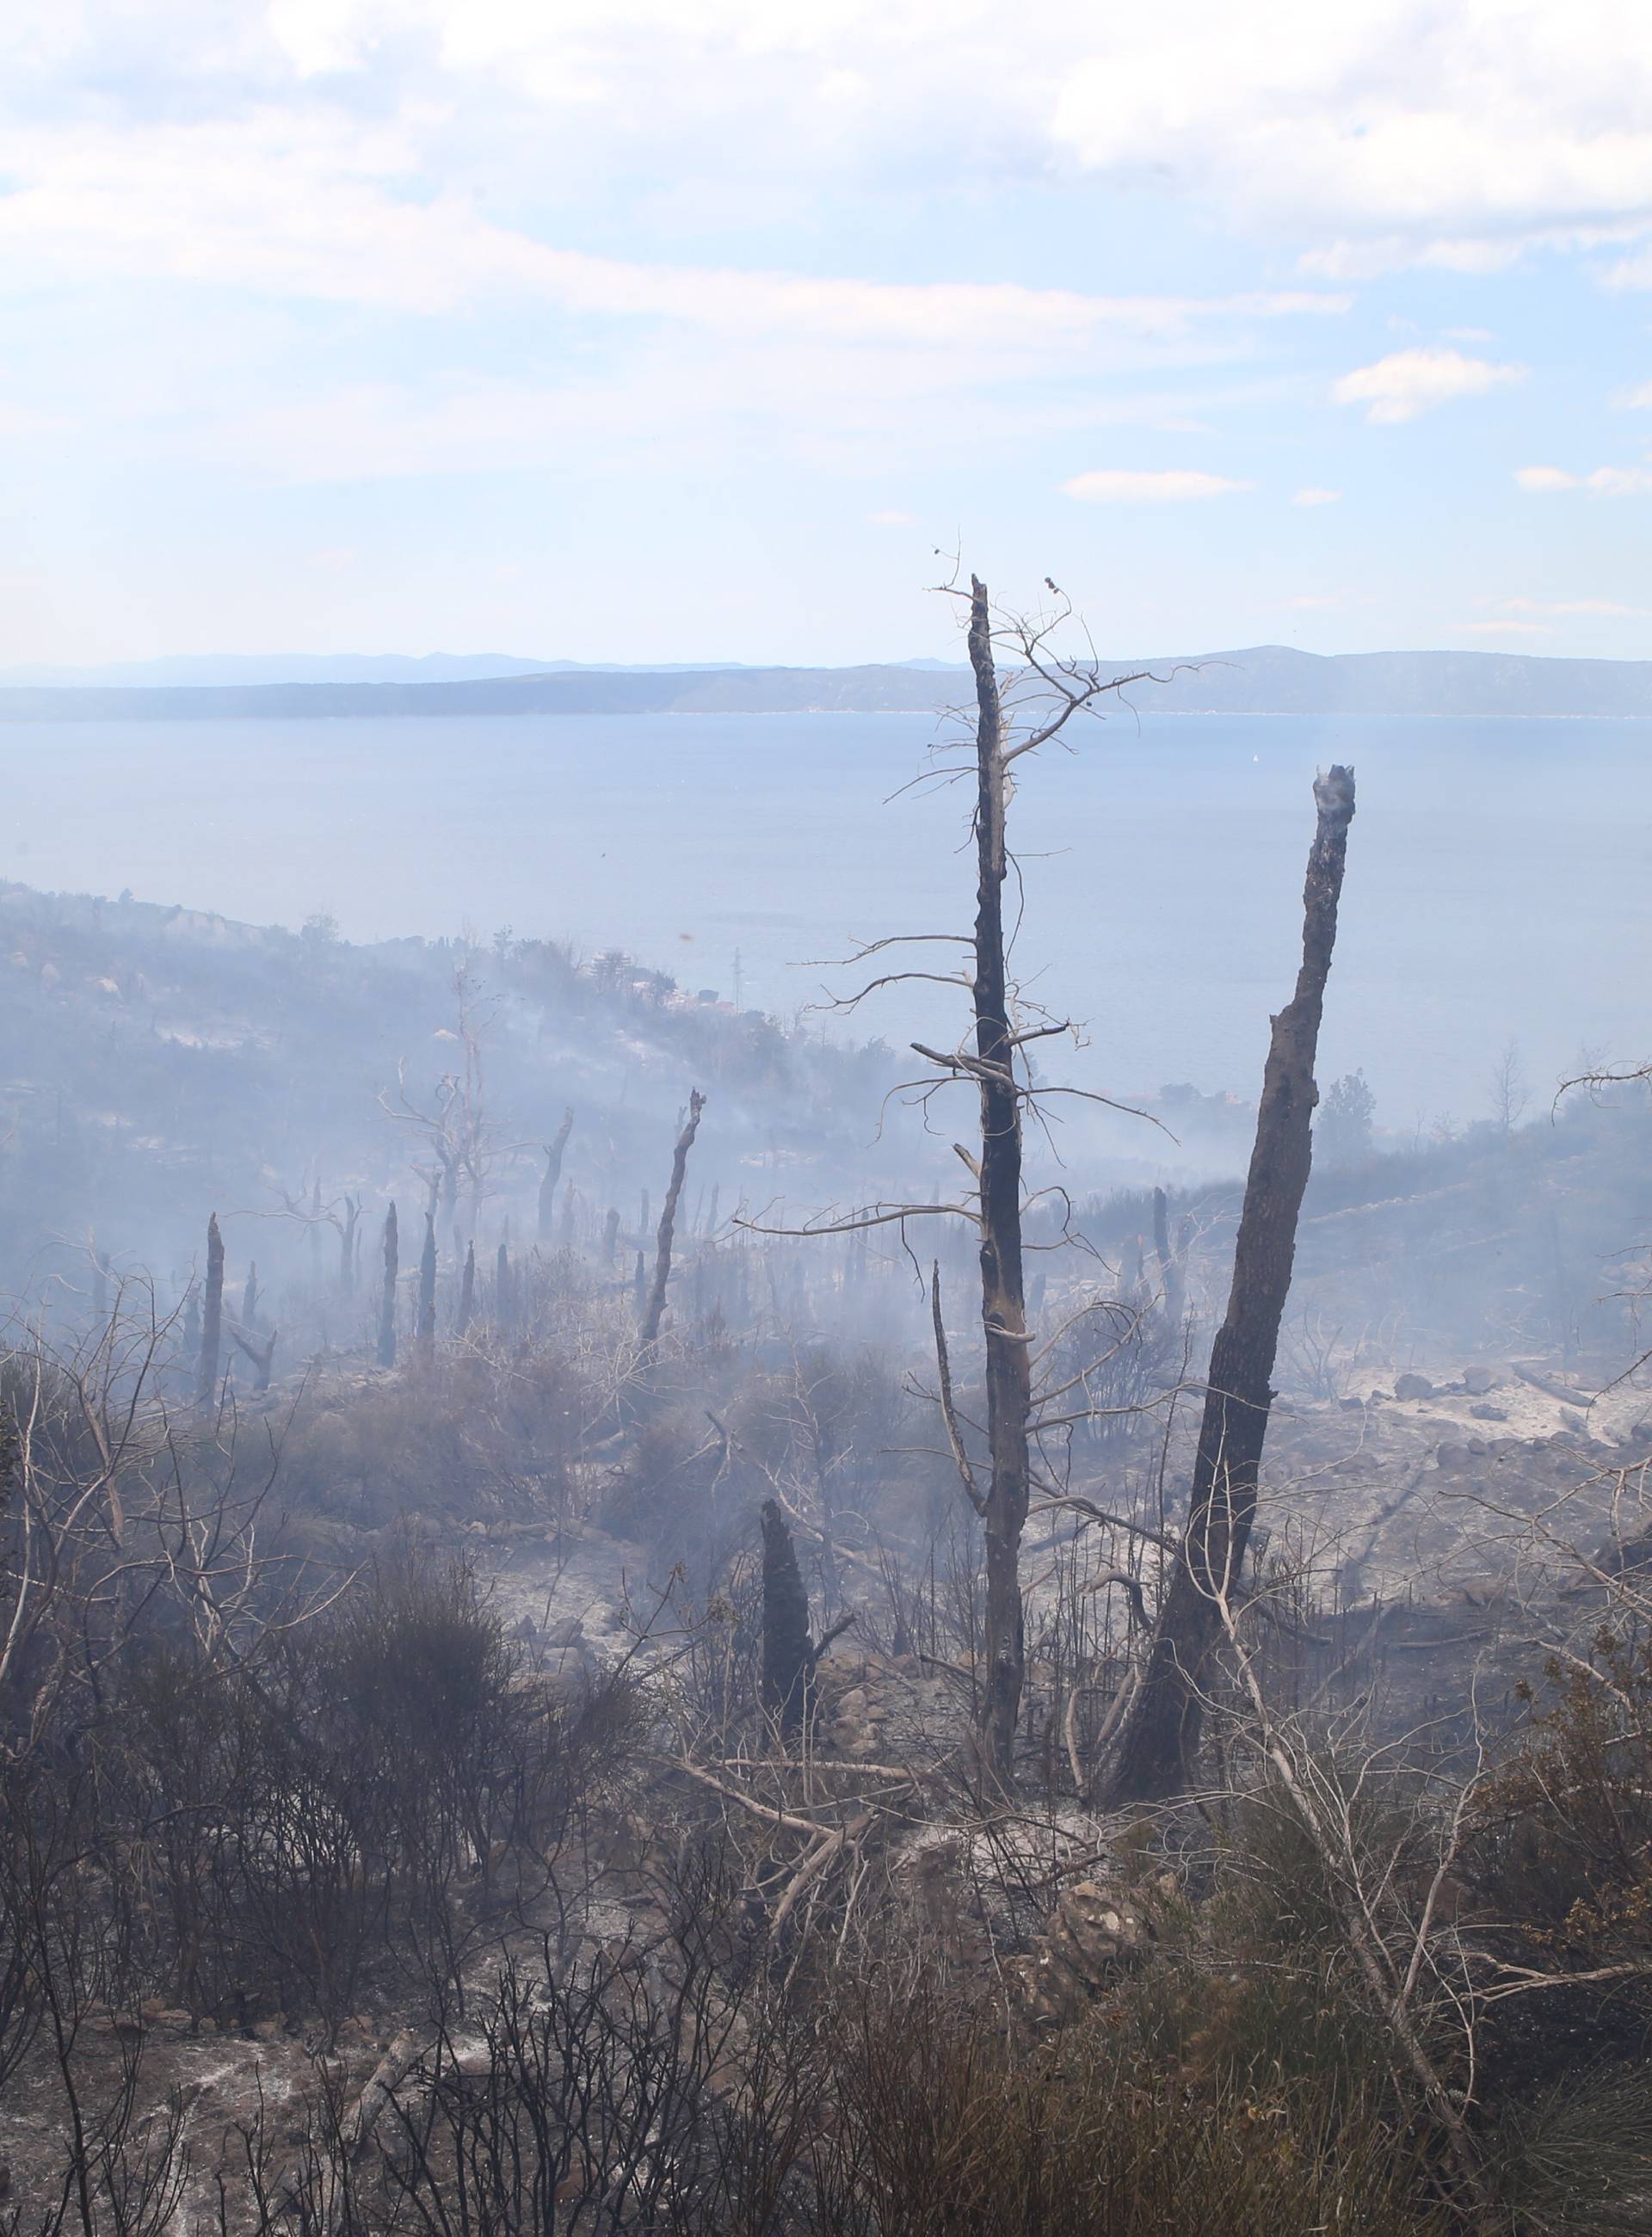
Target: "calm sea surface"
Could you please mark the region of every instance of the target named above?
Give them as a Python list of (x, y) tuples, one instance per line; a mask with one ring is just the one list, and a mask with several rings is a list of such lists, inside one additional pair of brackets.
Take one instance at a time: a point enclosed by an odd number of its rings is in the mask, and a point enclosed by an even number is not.
[[(1113, 721), (1075, 733), (1078, 749), (1024, 761), (1014, 816), (1028, 899), (1019, 963), (1048, 1005), (1087, 1021), (1091, 1046), (1062, 1075), (1127, 1096), (1173, 1079), (1255, 1092), (1270, 1013), (1291, 990), (1315, 767), (1351, 759), (1360, 783), (1321, 1076), (1363, 1065), (1386, 1124), (1486, 1112), (1490, 1068), (1511, 1035), (1543, 1087), (1588, 1049), (1616, 1060), (1652, 1057), (1652, 724), (1177, 716)], [(965, 930), (972, 907), (961, 789), (892, 794), (923, 769), (935, 727), (927, 716), (809, 716), (9, 725), (0, 729), (7, 800), (0, 873), (48, 888), (119, 893), (291, 925), (327, 910), (353, 938), (499, 927), (624, 947), (692, 987), (731, 992), (737, 949), (746, 1000), (784, 1013), (854, 974), (796, 967), (888, 932)], [(908, 994), (865, 1014), (866, 1031), (941, 1030), (924, 999)]]

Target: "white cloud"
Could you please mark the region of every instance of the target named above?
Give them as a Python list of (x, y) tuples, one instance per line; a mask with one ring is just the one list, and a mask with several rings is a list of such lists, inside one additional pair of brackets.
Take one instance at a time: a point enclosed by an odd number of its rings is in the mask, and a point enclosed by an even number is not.
[(1652, 382), (1648, 382), (1622, 393), (1613, 399), (1619, 408), (1637, 409), (1652, 409)]
[(1509, 619), (1494, 619), (1458, 624), (1460, 630), (1467, 632), (1485, 635), (1525, 636), (1551, 633), (1547, 624), (1534, 622)]
[(1187, 470), (1144, 471), (1115, 469), (1094, 471), (1079, 475), (1062, 485), (1064, 493), (1090, 503), (1162, 503), (1206, 500), (1254, 489), (1254, 482), (1216, 476), (1206, 472)]
[(1531, 466), (1516, 470), (1517, 485), (1530, 493), (1546, 494), (1585, 489), (1597, 495), (1609, 497), (1652, 494), (1652, 469), (1603, 465), (1581, 476), (1553, 466)]
[(1338, 403), (1367, 405), (1367, 420), (1385, 425), (1400, 424), (1449, 402), (1481, 394), (1524, 378), (1525, 367), (1469, 358), (1454, 349), (1419, 348), (1397, 352), (1340, 378), (1332, 392)]
[(1562, 617), (1643, 618), (1651, 610), (1638, 608), (1608, 600), (1583, 598), (1542, 602), (1524, 596), (1503, 599), (1502, 604), (1510, 613), (1546, 614)]
[(1292, 499), (1292, 505), (1300, 507), (1317, 507), (1340, 502), (1344, 493), (1339, 490), (1312, 485), (1297, 490)]
[(234, 97), (354, 98), (380, 115), (418, 109), (451, 140), (487, 139), (486, 161), (529, 188), (599, 189), (627, 167), (651, 167), (675, 197), (799, 192), (818, 176), (919, 175), (955, 186), (1077, 168), (1189, 196), (1229, 222), (1292, 232), (1327, 271), (1349, 278), (1411, 261), (1465, 274), (1501, 268), (1534, 243), (1573, 248), (1652, 224), (1652, 23), (1638, 0), (1273, 0), (1264, 19), (1225, 0), (1163, 0), (1153, 10), (1097, 9), (1094, 0), (1041, 0), (1034, 40), (1014, 0), (181, 0), (144, 10), (134, 0), (10, 0), (0, 16), (0, 63), (13, 83), (53, 87), (94, 76), (98, 109), (132, 99), (117, 63), (132, 54), (134, 87), (170, 75), (193, 96), (218, 81)]
[(170, 279), (429, 313), (448, 313), (494, 294), (538, 299), (578, 315), (677, 320), (730, 333), (784, 333), (840, 340), (1001, 346), (1030, 353), (1109, 334), (1172, 341), (1213, 322), (1341, 314), (1348, 296), (1296, 288), (1212, 298), (1140, 294), (1110, 296), (1003, 282), (902, 282), (626, 260), (563, 247), (489, 218), (462, 192), (418, 193), (423, 156), (416, 122), (369, 127), (347, 118), (272, 109), (232, 122), (13, 132), (5, 150), (10, 189), (0, 201), (0, 250), (13, 277)]
[(1444, 9), (1422, 0), (1348, 0), (1331, 10), (1314, 0), (1274, 0), (1262, 36), (1254, 15), (1207, 0), (1163, 0), (1153, 11), (1112, 11), (1090, 56), (1070, 72), (1055, 112), (1055, 132), (1087, 167), (1168, 181), (1258, 218), (1353, 234), (1340, 276), (1353, 276), (1363, 236), (1397, 255), (1461, 271), (1487, 271), (1511, 260), (1533, 231), (1564, 225), (1591, 226), (1652, 212), (1652, 19), (1636, 0), (1582, 0), (1563, 10), (1551, 0), (1456, 0)]

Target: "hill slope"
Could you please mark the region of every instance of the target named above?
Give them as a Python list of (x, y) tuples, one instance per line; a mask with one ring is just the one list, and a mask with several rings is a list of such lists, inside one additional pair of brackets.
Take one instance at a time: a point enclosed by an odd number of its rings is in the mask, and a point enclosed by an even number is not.
[[(755, 714), (810, 711), (935, 711), (964, 696), (965, 670), (936, 666), (867, 665), (838, 669), (757, 667), (601, 670), (572, 668), (469, 679), (78, 687), (43, 684), (0, 688), (0, 721), (531, 716), (683, 713)], [(1408, 652), (1320, 656), (1275, 645), (1201, 654), (1103, 661), (1106, 674), (1149, 672), (1155, 680), (1132, 687), (1132, 703), (1156, 712), (1652, 719), (1652, 662), (1572, 659), (1477, 652)]]

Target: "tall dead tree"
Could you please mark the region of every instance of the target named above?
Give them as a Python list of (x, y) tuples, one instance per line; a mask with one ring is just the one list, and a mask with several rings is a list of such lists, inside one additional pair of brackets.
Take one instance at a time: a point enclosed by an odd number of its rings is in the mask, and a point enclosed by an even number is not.
[(972, 1166), (977, 1180), (989, 1479), (981, 1516), (985, 1541), (987, 1666), (981, 1716), (984, 1765), (1001, 1785), (1010, 1783), (1026, 1664), (1018, 1553), (1029, 1501), (1028, 1422), (1032, 1405), (1030, 1356), (1025, 1316), (1021, 1224), (1021, 1112), (1015, 1069), (1016, 1038), (1010, 1015), (1003, 919), (1003, 891), (1008, 871), (1008, 765), (987, 590), (972, 577), (968, 649), (976, 690), (976, 806), (977, 904), (973, 946), (975, 1059), (960, 1067), (975, 1074), (979, 1088), (981, 1150)]
[(466, 1258), (462, 1275), (457, 1322), (457, 1332), (462, 1336), (468, 1331), (473, 1316), (476, 1272), (474, 1242), (472, 1237), (467, 1244)]
[(696, 1138), (705, 1100), (702, 1092), (694, 1087), (691, 1092), (688, 1112), (675, 1145), (671, 1173), (657, 1235), (656, 1258), (651, 1286), (643, 1314), (641, 1336), (644, 1344), (651, 1346), (658, 1338), (671, 1272), (675, 1223), (689, 1155)]
[(393, 1200), (387, 1212), (383, 1233), (383, 1276), (377, 1352), (378, 1365), (386, 1369), (394, 1368), (396, 1359), (396, 1300), (399, 1273), (399, 1244), (396, 1206)]
[(416, 1345), (420, 1365), (427, 1370), (433, 1363), (435, 1349), (437, 1251), (433, 1209), (426, 1214), (426, 1232), (420, 1262), (416, 1323)]
[(1242, 1569), (1256, 1509), (1258, 1480), (1272, 1396), (1271, 1380), (1292, 1273), (1299, 1211), (1310, 1171), (1317, 1045), (1332, 953), (1355, 791), (1352, 769), (1335, 765), (1314, 786), (1317, 826), (1305, 882), (1303, 957), (1293, 998), (1273, 1020), (1226, 1316), (1213, 1345), (1186, 1526), (1142, 1678), (1122, 1732), (1111, 1784), (1115, 1804), (1140, 1802), (1173, 1793), (1184, 1782), (1199, 1739), (1212, 1662)]
[(574, 1114), (571, 1106), (566, 1111), (552, 1141), (543, 1145), (546, 1165), (539, 1185), (538, 1205), (538, 1240), (547, 1243), (552, 1237), (553, 1205), (566, 1145), (573, 1127)]
[(224, 1250), (216, 1214), (209, 1216), (207, 1242), (207, 1262), (196, 1388), (196, 1402), (204, 1409), (212, 1404), (216, 1389), (221, 1343)]
[(932, 1294), (942, 1409), (964, 1486), (981, 1521), (985, 1550), (985, 1671), (979, 1712), (978, 1745), (982, 1772), (1001, 1791), (1013, 1785), (1014, 1746), (1025, 1679), (1024, 1626), (1019, 1564), (1031, 1488), (1030, 1429), (1034, 1410), (1030, 1335), (1027, 1323), (1022, 1250), (1022, 1108), (1034, 1097), (1021, 1054), (1027, 1042), (1072, 1029), (1054, 1020), (1028, 1025), (1020, 1016), (1008, 969), (1002, 897), (1011, 862), (1006, 829), (1014, 762), (1059, 734), (1071, 717), (1127, 680), (1045, 657), (1045, 629), (1014, 630), (1022, 685), (1054, 704), (1026, 734), (1012, 736), (1007, 725), (995, 652), (993, 612), (986, 585), (971, 577), (967, 647), (975, 689), (975, 734), (976, 910), (969, 950), (974, 1048), (948, 1054), (915, 1043), (917, 1053), (978, 1089), (980, 1151), (955, 1147), (975, 1181), (984, 1350), (988, 1488), (982, 1492), (953, 1413), (937, 1273)]
[[(1031, 1446), (1043, 1402), (1082, 1384), (1082, 1376), (1036, 1388), (1023, 1277), (1022, 1116), (1044, 1092), (1034, 1085), (1025, 1054), (1028, 1043), (1075, 1031), (1024, 998), (1011, 975), (1003, 895), (1013, 862), (1006, 831), (1014, 762), (1054, 739), (1070, 722), (1126, 685), (1157, 678), (1102, 672), (1092, 657), (1067, 658), (1052, 643), (1073, 610), (1053, 584), (1054, 606), (1031, 619), (995, 613), (986, 585), (972, 576), (968, 597), (968, 650), (975, 690), (972, 747), (946, 774), (973, 777), (976, 893), (973, 933), (896, 935), (862, 947), (851, 962), (914, 940), (957, 946), (963, 968), (883, 972), (836, 1006), (851, 1011), (879, 987), (914, 980), (959, 987), (970, 1000), (969, 1026), (952, 1052), (912, 1044), (935, 1073), (914, 1086), (923, 1099), (947, 1084), (972, 1086), (979, 1105), (979, 1146), (954, 1145), (974, 1184), (965, 1202), (882, 1205), (801, 1231), (814, 1235), (847, 1233), (922, 1216), (964, 1217), (977, 1232), (983, 1342), (986, 1457), (972, 1453), (954, 1401), (937, 1270), (931, 1288), (939, 1392), (948, 1446), (985, 1540), (984, 1673), (977, 1700), (977, 1756), (986, 1784), (1003, 1792), (1013, 1785), (1015, 1742), (1025, 1681), (1024, 1621), (1018, 1564), (1032, 1486)], [(1001, 676), (996, 648), (1008, 648)]]

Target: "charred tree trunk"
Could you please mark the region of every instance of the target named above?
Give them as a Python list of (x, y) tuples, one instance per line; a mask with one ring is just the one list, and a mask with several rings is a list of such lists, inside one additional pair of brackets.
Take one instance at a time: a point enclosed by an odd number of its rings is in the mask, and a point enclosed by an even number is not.
[(1121, 1805), (1163, 1797), (1182, 1785), (1199, 1739), (1212, 1654), (1224, 1632), (1222, 1606), (1243, 1566), (1252, 1525), (1279, 1329), (1291, 1280), (1298, 1214), (1310, 1170), (1317, 1043), (1332, 952), (1354, 795), (1352, 770), (1335, 765), (1314, 787), (1318, 821), (1305, 880), (1303, 959), (1292, 1000), (1274, 1018), (1226, 1317), (1213, 1342), (1185, 1539), (1160, 1617), (1143, 1680), (1126, 1724), (1112, 1784), (1112, 1800)]
[(783, 1739), (790, 1737), (803, 1725), (811, 1661), (809, 1604), (789, 1528), (778, 1502), (770, 1498), (760, 1509), (763, 1540), (763, 1633), (762, 1701), (766, 1714), (776, 1722)]
[(651, 1287), (644, 1312), (641, 1334), (644, 1343), (651, 1346), (658, 1337), (671, 1271), (675, 1220), (685, 1175), (687, 1158), (695, 1139), (705, 1099), (697, 1087), (691, 1090), (688, 1115), (676, 1142), (671, 1174), (657, 1231), (656, 1260)]
[(636, 1252), (633, 1278), (633, 1287), (636, 1308), (640, 1321), (646, 1309), (648, 1289), (644, 1254), (640, 1249)]
[(605, 1264), (611, 1267), (616, 1264), (620, 1216), (617, 1209), (610, 1207), (605, 1220), (603, 1252)]
[(539, 1186), (538, 1206), (538, 1240), (547, 1243), (552, 1237), (553, 1205), (565, 1149), (574, 1122), (573, 1110), (570, 1107), (565, 1112), (553, 1140), (543, 1146), (546, 1165)]
[(426, 1369), (433, 1365), (435, 1347), (437, 1256), (434, 1210), (426, 1215), (426, 1232), (420, 1261), (416, 1330), (416, 1342), (420, 1365)]
[(396, 1207), (393, 1200), (387, 1210), (383, 1233), (383, 1278), (377, 1352), (378, 1365), (386, 1369), (393, 1368), (397, 1358), (396, 1300), (399, 1273), (399, 1244)]
[(204, 1409), (212, 1404), (217, 1383), (222, 1329), (222, 1297), (225, 1255), (216, 1213), (209, 1217), (207, 1244), (207, 1261), (196, 1390), (197, 1403)]
[(474, 1244), (473, 1239), (467, 1244), (466, 1259), (462, 1273), (457, 1323), (458, 1333), (462, 1336), (468, 1331), (473, 1314), (476, 1270)]
[(1174, 1328), (1180, 1329), (1186, 1312), (1185, 1285), (1180, 1257), (1172, 1250), (1169, 1232), (1167, 1198), (1162, 1187), (1155, 1187), (1153, 1193), (1153, 1225), (1154, 1244), (1166, 1316)]
[(348, 1298), (354, 1295), (357, 1229), (361, 1208), (360, 1198), (346, 1196), (340, 1226), (340, 1290), (342, 1297)]
[(243, 1290), (241, 1318), (246, 1328), (255, 1332), (258, 1325), (259, 1288), (255, 1262), (251, 1262)]
[(1014, 1073), (1015, 1040), (1009, 1015), (1002, 893), (1007, 874), (1008, 762), (986, 586), (973, 577), (968, 645), (977, 696), (977, 908), (974, 937), (975, 1073), (979, 1087), (981, 1135), (979, 1167), (980, 1252), (990, 1482), (982, 1513), (986, 1556), (986, 1671), (979, 1739), (983, 1769), (1001, 1790), (1013, 1784), (1014, 1744), (1024, 1681), (1025, 1657), (1019, 1554), (1028, 1506), (1031, 1383), (1022, 1269), (1021, 1110)]
[(501, 1332), (508, 1332), (514, 1324), (514, 1302), (508, 1239), (501, 1239), (497, 1250), (495, 1281), (495, 1316), (497, 1326)]

